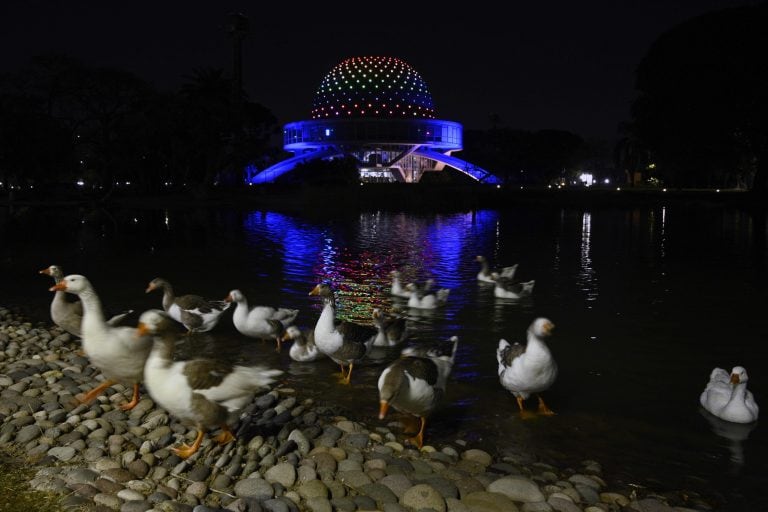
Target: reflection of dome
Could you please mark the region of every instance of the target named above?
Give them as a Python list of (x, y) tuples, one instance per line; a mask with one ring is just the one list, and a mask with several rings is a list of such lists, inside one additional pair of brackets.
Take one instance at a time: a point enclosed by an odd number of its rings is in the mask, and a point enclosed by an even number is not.
[(399, 58), (372, 56), (348, 58), (337, 65), (326, 75), (315, 93), (311, 115), (313, 119), (370, 118), (435, 118), (435, 111), (432, 97), (425, 83), (417, 71)]

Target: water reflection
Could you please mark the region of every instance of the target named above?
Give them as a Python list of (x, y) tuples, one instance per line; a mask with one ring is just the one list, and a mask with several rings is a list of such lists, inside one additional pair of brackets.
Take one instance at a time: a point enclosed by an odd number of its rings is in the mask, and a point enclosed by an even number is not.
[(581, 290), (585, 292), (587, 309), (591, 309), (598, 296), (596, 273), (592, 263), (591, 248), (592, 238), (592, 218), (591, 213), (585, 212), (582, 215), (581, 232), (580, 257), (580, 270), (578, 278)]
[(700, 409), (700, 412), (705, 418), (710, 425), (712, 432), (726, 441), (726, 446), (729, 450), (730, 472), (733, 475), (737, 475), (741, 470), (745, 462), (745, 456), (742, 443), (746, 441), (752, 431), (757, 426), (757, 422), (746, 424), (736, 423), (725, 421), (711, 414), (704, 409)]

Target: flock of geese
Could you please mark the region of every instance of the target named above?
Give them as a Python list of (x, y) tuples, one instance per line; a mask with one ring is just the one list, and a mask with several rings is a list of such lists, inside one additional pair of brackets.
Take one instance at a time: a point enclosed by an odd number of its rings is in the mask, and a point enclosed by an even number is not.
[[(214, 440), (222, 445), (235, 439), (227, 423), (248, 404), (256, 393), (273, 383), (284, 372), (257, 365), (241, 366), (204, 358), (179, 361), (174, 359), (174, 345), (182, 334), (177, 325), (182, 324), (188, 333), (208, 332), (217, 325), (223, 314), (234, 303), (233, 326), (244, 336), (275, 341), (277, 352), (285, 342), (292, 342), (288, 355), (295, 361), (308, 362), (327, 357), (340, 366), (340, 383), (350, 384), (354, 365), (364, 359), (374, 346), (394, 347), (403, 343), (409, 335), (405, 316), (373, 309), (371, 326), (337, 318), (335, 293), (330, 283), (319, 283), (308, 293), (321, 299), (323, 306), (314, 328), (303, 330), (293, 324), (299, 310), (250, 305), (241, 290), (231, 290), (224, 300), (209, 300), (197, 295), (176, 296), (169, 281), (159, 278), (151, 280), (145, 292), (162, 291), (162, 309), (151, 309), (141, 314), (136, 327), (118, 325), (128, 313), (107, 319), (95, 289), (87, 278), (79, 274), (65, 275), (60, 266), (53, 265), (39, 272), (53, 277), (55, 293), (50, 310), (53, 323), (82, 340), (82, 348), (90, 363), (101, 372), (105, 380), (93, 389), (77, 397), (83, 404), (91, 401), (116, 382), (133, 387), (132, 399), (120, 407), (127, 411), (138, 405), (142, 383), (153, 400), (176, 418), (198, 430), (194, 442), (172, 449), (183, 459), (197, 452), (208, 429), (221, 429)], [(454, 362), (459, 340), (456, 336), (434, 345), (420, 344), (402, 349), (400, 358), (388, 365), (379, 375), (379, 418), (383, 420), (390, 407), (419, 418), (418, 433), (407, 440), (421, 449), (427, 418), (441, 401)], [(534, 394), (538, 396), (538, 415), (553, 415), (540, 395), (554, 383), (559, 369), (547, 345), (555, 326), (548, 318), (538, 317), (530, 324), (523, 344), (500, 339), (496, 353), (500, 384), (514, 395), (523, 419), (535, 415), (524, 408), (524, 401)], [(746, 370), (736, 366), (731, 374), (716, 368), (700, 400), (705, 410), (727, 421), (745, 423), (757, 420), (758, 408), (746, 386)], [(402, 284), (400, 272), (391, 271), (391, 295), (405, 299), (410, 308), (435, 309), (446, 305), (450, 289), (435, 287), (435, 281)], [(485, 256), (475, 257), (481, 267), (476, 280), (493, 284), (496, 297), (520, 299), (531, 295), (535, 283), (515, 280), (517, 265), (491, 271)], [(78, 301), (67, 300), (67, 294), (77, 295)]]

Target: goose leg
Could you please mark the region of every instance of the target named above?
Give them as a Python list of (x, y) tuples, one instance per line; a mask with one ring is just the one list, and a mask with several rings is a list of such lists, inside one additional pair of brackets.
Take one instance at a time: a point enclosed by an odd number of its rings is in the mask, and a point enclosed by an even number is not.
[(516, 397), (518, 405), (520, 410), (520, 414), (522, 419), (529, 419), (534, 418), (535, 414), (529, 411), (525, 411), (523, 403), (524, 399), (520, 396)]
[(343, 383), (346, 378), (346, 373), (344, 365), (342, 363), (339, 363), (340, 365), (341, 370), (340, 374), (333, 374), (339, 377), (339, 382), (341, 382)]
[(538, 413), (544, 415), (546, 415), (550, 416), (555, 414), (552, 410), (547, 407), (542, 398), (539, 394), (538, 396)]
[(101, 384), (86, 393), (79, 399), (81, 403), (87, 403), (92, 401), (106, 389), (116, 382), (111, 380), (106, 380)]
[(199, 448), (202, 442), (204, 435), (203, 429), (199, 429), (195, 440), (191, 446), (184, 443), (180, 447), (176, 448), (171, 448), (171, 450), (181, 458), (185, 459), (189, 457), (195, 453)]
[(224, 445), (236, 439), (235, 437), (229, 428), (226, 424), (221, 424), (221, 433), (214, 438), (214, 440), (221, 445)]
[(347, 374), (343, 381), (343, 384), (348, 385), (350, 384), (350, 381), (353, 367), (354, 363), (350, 363)]
[(127, 411), (133, 409), (139, 402), (139, 384), (134, 382), (133, 389), (133, 393), (131, 401), (120, 406), (121, 410)]
[(416, 436), (406, 439), (410, 442), (415, 445), (420, 449), (422, 448), (423, 444), (423, 436), (425, 428), (426, 422), (426, 417), (420, 417), (420, 427), (419, 431)]

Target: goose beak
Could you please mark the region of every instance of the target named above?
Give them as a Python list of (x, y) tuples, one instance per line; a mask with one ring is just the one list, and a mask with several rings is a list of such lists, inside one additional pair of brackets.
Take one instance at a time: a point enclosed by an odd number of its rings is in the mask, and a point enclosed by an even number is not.
[(42, 274), (49, 275), (50, 277), (51, 273), (50, 268), (46, 268), (39, 271), (39, 274)]
[(146, 336), (149, 334), (149, 330), (145, 323), (139, 322), (136, 329), (139, 336)]
[(384, 400), (380, 401), (379, 419), (382, 420), (385, 418), (387, 412), (389, 407), (389, 403)]
[(145, 293), (148, 293), (156, 289), (155, 285), (151, 283), (150, 283), (147, 288), (146, 287)]
[(65, 291), (67, 290), (67, 286), (65, 281), (62, 281), (49, 288), (49, 291)]
[(309, 293), (309, 295), (312, 296), (319, 295), (320, 291), (320, 286), (318, 283)]
[(730, 383), (733, 384), (738, 384), (740, 383), (740, 379), (738, 374), (735, 373), (730, 376)]
[(233, 298), (231, 294), (228, 294), (224, 299), (224, 301), (230, 303), (228, 302), (233, 302), (234, 299)]

